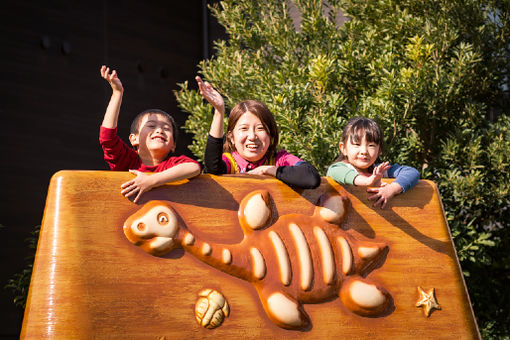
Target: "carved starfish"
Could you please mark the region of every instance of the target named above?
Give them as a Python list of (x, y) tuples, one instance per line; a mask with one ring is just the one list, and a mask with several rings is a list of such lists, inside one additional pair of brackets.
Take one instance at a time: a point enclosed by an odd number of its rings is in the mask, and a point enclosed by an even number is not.
[(429, 317), (433, 309), (441, 310), (440, 306), (437, 302), (435, 295), (435, 289), (433, 288), (426, 292), (419, 286), (418, 285), (419, 299), (417, 303), (416, 302), (416, 307), (424, 307), (424, 314), (428, 317)]

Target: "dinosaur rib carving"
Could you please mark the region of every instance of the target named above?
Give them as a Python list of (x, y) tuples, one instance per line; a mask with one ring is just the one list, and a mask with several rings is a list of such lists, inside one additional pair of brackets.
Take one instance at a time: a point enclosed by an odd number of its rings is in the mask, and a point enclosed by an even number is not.
[(276, 232), (270, 230), (269, 236), (274, 248), (278, 262), (281, 282), (286, 286), (290, 285), (292, 274), (292, 269), (290, 259), (286, 248), (283, 242)]
[(333, 253), (331, 245), (324, 230), (316, 226), (313, 231), (318, 243), (320, 251), (323, 269), (323, 278), (324, 282), (328, 285), (332, 283), (334, 278), (335, 272), (335, 266)]
[(313, 265), (311, 256), (309, 246), (302, 230), (295, 224), (291, 223), (289, 226), (290, 231), (297, 249), (298, 259), (299, 266), (301, 275), (300, 280), (300, 285), (302, 290), (309, 290), (311, 287), (313, 276)]

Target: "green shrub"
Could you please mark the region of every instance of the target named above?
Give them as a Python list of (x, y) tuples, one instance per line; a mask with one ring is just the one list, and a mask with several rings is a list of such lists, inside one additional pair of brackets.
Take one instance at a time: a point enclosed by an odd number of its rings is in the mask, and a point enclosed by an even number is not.
[[(314, 164), (323, 173), (336, 156), (341, 129), (349, 118), (360, 115), (376, 118), (384, 130), (387, 145), (386, 160), (414, 166), (421, 170), (422, 177), (433, 180), (438, 184), (480, 328), (484, 337), (509, 337), (509, 236), (508, 153), (510, 149), (508, 100), (510, 47), (510, 1), (453, 0), (433, 1), (345, 0), (299, 0), (291, 1), (269, 0), (225, 0), (211, 10), (228, 33), (228, 41), (217, 41), (215, 57), (200, 63), (200, 73), (222, 93), (229, 108), (243, 99), (257, 99), (265, 102), (275, 115), (281, 134), (281, 146)], [(191, 114), (185, 125), (187, 131), (195, 134), (190, 148), (197, 157), (202, 158), (211, 120), (211, 107), (185, 82), (176, 94), (180, 107)], [(485, 117), (495, 112), (499, 112), (500, 120), (492, 125)], [(338, 24), (342, 12), (349, 18), (343, 25)], [(291, 18), (291, 11), (299, 14)]]
[(29, 250), (29, 255), (26, 257), (27, 265), (22, 271), (22, 272), (14, 274), (12, 278), (10, 278), (7, 284), (4, 288), (10, 290), (14, 296), (13, 302), (17, 306), (24, 308), (26, 304), (33, 266), (38, 239), (39, 238), (40, 224), (34, 228), (29, 237), (25, 240), (28, 246)]
[(442, 145), (441, 158), (443, 162), (435, 177), (440, 189), (449, 225), (451, 229), (476, 314), (484, 338), (492, 338), (509, 337), (510, 316), (507, 309), (510, 304), (509, 288), (510, 284), (510, 209), (510, 116), (502, 116), (496, 124), (488, 124), (473, 130), (467, 127), (457, 129)]

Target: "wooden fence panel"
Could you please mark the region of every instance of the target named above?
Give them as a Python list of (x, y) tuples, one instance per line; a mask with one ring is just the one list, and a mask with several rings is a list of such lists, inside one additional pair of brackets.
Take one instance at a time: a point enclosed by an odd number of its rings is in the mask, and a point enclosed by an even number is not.
[[(378, 339), (403, 338), (477, 339), (479, 334), (436, 186), (433, 182), (421, 180), (415, 188), (394, 198), (387, 209), (373, 208), (363, 187), (342, 187), (324, 177), (320, 188), (313, 190), (294, 190), (277, 180), (263, 177), (202, 175), (192, 180), (164, 186), (147, 193), (137, 205), (120, 195), (120, 185), (133, 176), (126, 172), (86, 171), (60, 171), (53, 176), (49, 189), (21, 337), (27, 339), (162, 339), (221, 338), (225, 339), (254, 338), (366, 338)], [(321, 303), (303, 305), (312, 322), (305, 330), (289, 330), (278, 327), (266, 315), (256, 291), (251, 284), (204, 264), (179, 248), (162, 257), (149, 255), (129, 242), (122, 231), (123, 222), (150, 200), (165, 200), (174, 208), (181, 220), (196, 236), (214, 243), (237, 243), (244, 239), (238, 219), (239, 202), (249, 193), (260, 188), (269, 190), (278, 216), (295, 213), (311, 215), (321, 194), (332, 189), (349, 197), (351, 206), (341, 228), (353, 237), (363, 240), (386, 243), (389, 249), (383, 263), (366, 275), (387, 290), (392, 300), (392, 308), (382, 315), (371, 317), (360, 316), (349, 311), (338, 297)], [(224, 294), (230, 306), (230, 313), (221, 326), (211, 330), (201, 327), (195, 319), (194, 310), (198, 292), (205, 288), (213, 288)], [(418, 287), (428, 291), (434, 288), (439, 307), (426, 316), (422, 307), (415, 307), (419, 300)]]

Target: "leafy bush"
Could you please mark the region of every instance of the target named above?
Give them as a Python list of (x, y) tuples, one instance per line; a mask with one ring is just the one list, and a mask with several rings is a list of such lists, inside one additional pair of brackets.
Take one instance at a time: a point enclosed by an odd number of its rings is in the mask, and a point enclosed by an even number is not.
[(27, 243), (30, 250), (29, 254), (26, 259), (27, 265), (22, 272), (14, 274), (13, 278), (10, 278), (6, 286), (4, 287), (12, 292), (14, 296), (14, 304), (24, 309), (27, 301), (28, 292), (30, 283), (37, 244), (39, 236), (40, 224), (34, 228), (29, 237), (25, 240)]
[[(377, 119), (385, 132), (387, 149), (384, 156), (387, 160), (417, 167), (425, 178), (433, 180), (438, 184), (480, 328), (484, 337), (509, 337), (509, 278), (509, 166), (510, 126), (508, 101), (510, 46), (510, 1), (452, 0), (435, 1), (335, 0), (299, 0), (291, 1), (269, 0), (225, 0), (211, 10), (228, 33), (228, 41), (217, 41), (215, 57), (200, 63), (200, 73), (222, 93), (229, 108), (243, 99), (257, 99), (265, 102), (275, 115), (281, 134), (281, 146), (314, 164), (323, 174), (336, 155), (341, 129), (349, 118), (361, 115)], [(211, 120), (211, 109), (187, 83), (176, 94), (180, 107), (191, 114), (184, 128), (195, 134), (190, 148), (197, 157), (202, 157)], [(486, 117), (500, 115), (499, 122), (489, 123)], [(349, 18), (342, 25), (342, 12)]]
[(510, 338), (508, 307), (510, 303), (510, 251), (510, 187), (510, 116), (502, 116), (498, 122), (473, 130), (468, 127), (460, 128), (444, 142), (441, 154), (442, 167), (437, 169), (436, 180), (440, 189), (448, 219), (473, 305), (484, 338)]

